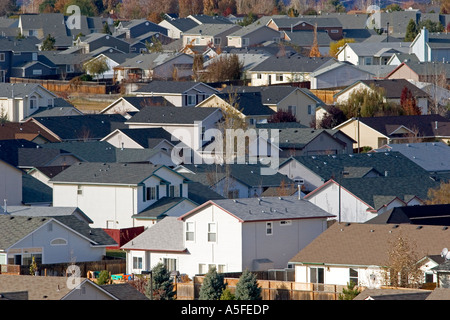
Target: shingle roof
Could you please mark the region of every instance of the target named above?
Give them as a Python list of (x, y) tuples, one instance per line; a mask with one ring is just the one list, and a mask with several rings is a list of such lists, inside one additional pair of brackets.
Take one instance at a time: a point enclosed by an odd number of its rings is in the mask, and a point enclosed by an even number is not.
[(398, 225), (384, 224), (361, 224), (355, 223), (347, 224), (335, 223), (321, 234), (291, 259), (290, 262), (297, 263), (307, 263), (369, 266), (373, 265), (378, 266), (384, 266), (388, 265), (388, 255), (391, 249), (391, 244), (400, 236), (404, 237), (415, 246), (415, 250), (420, 259), (428, 255), (439, 255), (443, 247), (447, 247), (450, 240), (450, 229), (443, 229), (442, 226), (424, 226), (420, 228), (416, 225), (402, 224)]
[[(36, 217), (44, 217), (65, 216), (70, 215), (79, 214), (87, 221), (92, 222), (89, 217), (84, 214), (79, 208), (75, 207), (62, 207), (32, 206), (7, 206), (7, 212), (11, 215), (17, 216)], [(2, 209), (0, 209), (0, 212), (2, 212)]]
[(215, 24), (206, 23), (208, 24), (204, 24), (198, 25), (188, 30), (184, 31), (183, 36), (195, 35), (214, 36), (219, 35), (223, 33), (229, 33), (233, 32), (234, 29), (240, 28), (239, 26), (232, 24), (221, 24), (213, 23)]
[(118, 128), (124, 128), (126, 127), (124, 123), (127, 119), (119, 114), (89, 114), (85, 115), (69, 116), (45, 117), (32, 117), (33, 121), (37, 122), (45, 127), (60, 137), (61, 140), (97, 140), (101, 139), (113, 131)]
[(102, 285), (101, 288), (108, 292), (120, 300), (149, 300), (146, 295), (137, 290), (134, 286), (129, 283), (116, 283), (114, 284), (106, 285)]
[(2, 52), (6, 51), (21, 52), (37, 52), (39, 51), (37, 45), (42, 41), (40, 41), (35, 37), (27, 37), (23, 39), (18, 39), (14, 37), (0, 37), (0, 51)]
[(200, 82), (190, 81), (168, 81), (154, 80), (149, 83), (138, 89), (134, 92), (140, 92), (160, 94), (171, 93), (177, 93), (181, 94), (195, 87), (200, 91), (201, 85), (199, 84), (206, 85)]
[(389, 137), (398, 128), (402, 126), (414, 131), (418, 130), (418, 137), (443, 137), (450, 136), (450, 120), (447, 119), (439, 115), (429, 114), (431, 115), (419, 115), (397, 116), (366, 117), (359, 118), (359, 120), (368, 126)]
[(52, 204), (53, 198), (53, 189), (36, 178), (25, 173), (22, 177), (22, 202), (26, 205), (47, 205)]
[(372, 224), (396, 224), (407, 223), (417, 225), (431, 225), (450, 226), (450, 219), (448, 215), (450, 212), (450, 204), (439, 204), (437, 205), (407, 206), (397, 207), (389, 210), (366, 222)]
[(373, 150), (377, 152), (396, 151), (401, 153), (409, 159), (419, 165), (426, 170), (431, 172), (438, 171), (450, 171), (450, 147), (446, 144), (442, 142), (422, 142), (420, 143), (394, 144), (386, 145), (379, 149)]
[(318, 68), (324, 63), (334, 58), (329, 57), (321, 57), (317, 58), (311, 57), (307, 57), (299, 55), (293, 55), (295, 56), (284, 57), (286, 56), (280, 57), (276, 56), (270, 57), (262, 62), (256, 66), (250, 71), (254, 72), (312, 72)]
[(128, 120), (127, 123), (155, 123), (160, 124), (167, 123), (190, 124), (194, 124), (195, 121), (201, 121), (205, 119), (212, 114), (220, 110), (219, 108), (185, 108), (181, 107), (159, 106), (149, 106), (144, 108), (139, 112)]
[(328, 155), (302, 156), (295, 156), (280, 164), (280, 168), (289, 161), (297, 161), (326, 181), (334, 177), (339, 179), (339, 174), (347, 168), (372, 168), (382, 176), (386, 171), (389, 177), (405, 177), (415, 175), (423, 176), (428, 175), (427, 171), (403, 155), (399, 152), (391, 152), (387, 153), (370, 153), (350, 154)]
[(30, 139), (33, 139), (39, 135), (51, 142), (59, 141), (55, 137), (50, 134), (45, 130), (36, 124), (31, 122), (8, 122), (0, 124), (0, 140), (12, 140), (27, 137), (34, 137)]
[[(294, 196), (288, 196), (286, 197), (272, 197), (228, 199), (220, 200), (212, 200), (204, 204), (203, 206), (214, 204), (228, 212), (234, 216), (242, 222), (246, 222), (270, 220), (308, 219), (315, 218), (324, 219), (335, 216), (328, 213), (317, 206), (307, 201), (298, 198)], [(184, 219), (192, 214), (201, 210), (202, 205), (180, 217), (180, 219)]]
[(270, 108), (263, 103), (262, 96), (261, 92), (238, 92), (235, 94), (231, 93), (222, 93), (214, 94), (218, 97), (228, 102), (233, 101), (237, 105), (240, 112), (246, 116), (270, 116), (276, 112)]
[(167, 212), (174, 207), (186, 199), (182, 197), (162, 197), (152, 204), (137, 214), (136, 214), (131, 217), (138, 219), (142, 218), (161, 219), (167, 216)]
[(162, 167), (161, 165), (130, 163), (126, 164), (116, 163), (81, 162), (73, 165), (62, 172), (50, 180), (52, 183), (84, 183), (107, 184), (130, 185), (136, 185), (152, 175), (157, 170)]
[(382, 88), (385, 96), (389, 99), (398, 99), (401, 97), (402, 91), (405, 87), (411, 90), (413, 96), (417, 98), (428, 97), (430, 96), (427, 93), (405, 79), (387, 79), (377, 80), (360, 80), (359, 82), (363, 83), (369, 87), (374, 86), (378, 88)]
[(27, 140), (21, 139), (17, 139), (13, 140), (0, 140), (0, 159), (6, 162), (15, 167), (18, 167), (19, 163), (19, 154), (18, 150), (21, 148), (37, 148), (38, 144)]
[[(319, 136), (322, 135), (328, 136), (334, 139), (333, 135), (331, 130), (323, 129), (299, 128), (287, 128), (279, 130), (279, 147), (283, 149), (287, 149), (291, 148), (302, 149)], [(345, 145), (345, 143), (337, 139), (334, 140), (338, 143)]]
[(132, 249), (140, 250), (159, 251), (182, 252), (186, 250), (184, 245), (183, 230), (183, 222), (179, 221), (177, 217), (166, 217), (137, 236), (129, 242), (120, 248), (127, 250), (134, 250)]
[(38, 87), (43, 87), (38, 84), (16, 83), (10, 84), (12, 83), (0, 83), (0, 97), (5, 98), (10, 98), (14, 95), (15, 98), (23, 98), (28, 95), (35, 91)]
[(137, 143), (144, 148), (151, 148), (163, 140), (169, 141), (167, 142), (172, 143), (178, 140), (172, 136), (169, 132), (162, 128), (139, 128), (135, 129), (120, 129), (121, 132)]

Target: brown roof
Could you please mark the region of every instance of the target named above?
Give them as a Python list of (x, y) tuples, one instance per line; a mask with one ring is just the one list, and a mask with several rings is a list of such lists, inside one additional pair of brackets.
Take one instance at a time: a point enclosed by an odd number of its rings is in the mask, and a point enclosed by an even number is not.
[(299, 263), (318, 263), (344, 265), (368, 265), (385, 266), (388, 262), (388, 253), (390, 249), (390, 245), (395, 241), (396, 237), (402, 236), (408, 240), (410, 244), (415, 246), (415, 250), (420, 258), (430, 255), (439, 255), (443, 248), (448, 246), (450, 242), (450, 229), (439, 226), (422, 226), (405, 224), (399, 225), (388, 224), (382, 225), (378, 224), (338, 223), (334, 223), (330, 228), (326, 230), (290, 260), (290, 262)]
[(35, 123), (31, 122), (17, 123), (19, 122), (7, 122), (0, 125), (0, 140), (23, 139), (27, 140), (32, 141), (39, 135), (50, 142), (59, 142), (59, 140), (39, 126)]
[(0, 292), (4, 293), (11, 292), (19, 292), (28, 291), (28, 300), (60, 300), (72, 290), (67, 287), (68, 277), (47, 277), (41, 276), (19, 275), (10, 275), (0, 274)]
[(427, 298), (426, 300), (450, 300), (450, 289), (448, 288), (437, 288), (432, 291), (432, 292)]

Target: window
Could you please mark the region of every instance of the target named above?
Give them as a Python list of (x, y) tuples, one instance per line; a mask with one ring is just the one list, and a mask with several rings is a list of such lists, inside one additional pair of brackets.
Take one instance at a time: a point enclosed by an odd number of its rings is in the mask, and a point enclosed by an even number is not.
[(272, 222), (266, 222), (266, 235), (272, 235), (273, 233), (273, 226)]
[(66, 65), (66, 72), (71, 73), (75, 72), (74, 71), (74, 69), (73, 65)]
[(229, 191), (228, 192), (228, 198), (230, 199), (234, 199), (239, 198), (239, 190), (231, 190)]
[(367, 65), (372, 65), (372, 57), (365, 57), (364, 60), (364, 64)]
[(149, 187), (145, 190), (147, 191), (147, 195), (146, 199), (148, 200), (152, 200), (156, 199), (156, 187)]
[(256, 79), (262, 79), (262, 74), (261, 73), (257, 73), (256, 77), (258, 78)]
[(358, 270), (351, 268), (349, 270), (349, 279), (350, 283), (352, 280), (357, 286), (358, 284)]
[(206, 264), (199, 264), (199, 274), (206, 274), (207, 272)]
[(77, 188), (77, 194), (79, 195), (83, 195), (83, 189), (81, 185), (78, 185)]
[(0, 53), (0, 60), (1, 62), (5, 61), (5, 53)]
[(313, 108), (314, 110), (313, 105), (308, 105), (308, 113), (309, 115), (313, 114)]
[(175, 197), (175, 186), (171, 185), (169, 187), (169, 197)]
[(281, 75), (277, 74), (276, 77), (276, 81), (283, 81), (283, 75)]
[(216, 238), (217, 233), (216, 228), (216, 223), (208, 223), (208, 242), (216, 242), (217, 236)]
[(133, 257), (133, 269), (142, 269), (142, 257)]
[(30, 97), (30, 109), (38, 108), (37, 107), (37, 100), (35, 96), (31, 96), (33, 97)]
[(38, 60), (38, 56), (37, 53), (33, 52), (32, 55), (32, 61), (37, 61)]
[(29, 36), (37, 36), (38, 34), (37, 30), (29, 30), (28, 33)]
[(186, 241), (194, 241), (195, 237), (195, 233), (194, 228), (195, 227), (194, 222), (187, 222), (186, 225)]
[(339, 33), (339, 30), (335, 29), (333, 29), (332, 28), (331, 33)]
[(249, 39), (247, 38), (242, 38), (242, 46), (248, 46), (249, 44)]
[(188, 95), (187, 98), (187, 105), (192, 106), (196, 104), (196, 95)]
[(314, 267), (310, 268), (310, 282), (316, 284), (323, 284), (324, 282), (324, 268), (319, 268)]
[(220, 45), (221, 43), (221, 38), (214, 38), (214, 44), (216, 45)]
[(42, 264), (42, 254), (40, 253), (24, 253), (22, 257), (22, 263), (20, 264), (27, 266), (31, 265), (33, 257), (34, 257), (36, 264), (38, 265)]
[(163, 261), (163, 263), (166, 268), (168, 272), (176, 271), (177, 269), (176, 259), (164, 258)]
[(225, 271), (226, 266), (224, 265), (220, 265), (219, 263), (217, 270), (218, 273), (224, 273)]
[(296, 114), (296, 106), (288, 106), (288, 112), (290, 112), (294, 117)]
[(34, 69), (32, 72), (33, 75), (42, 75), (42, 69)]
[(67, 240), (66, 240), (62, 238), (57, 238), (55, 239), (54, 239), (49, 243), (53, 246), (63, 245), (67, 245)]

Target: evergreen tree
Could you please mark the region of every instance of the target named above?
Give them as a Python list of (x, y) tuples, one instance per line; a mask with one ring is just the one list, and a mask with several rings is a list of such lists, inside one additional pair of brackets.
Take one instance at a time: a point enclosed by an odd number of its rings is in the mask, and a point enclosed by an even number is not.
[(102, 33), (106, 34), (111, 35), (112, 33), (107, 22), (106, 21), (103, 25)]
[(111, 282), (111, 278), (109, 272), (106, 270), (102, 270), (104, 271), (101, 271), (97, 280), (97, 284), (99, 285), (110, 284)]
[(339, 300), (353, 300), (360, 292), (360, 291), (356, 286), (356, 284), (352, 281), (349, 282), (351, 283), (347, 283), (347, 288), (343, 288), (342, 292), (343, 293), (338, 295)]
[(414, 40), (418, 33), (417, 27), (416, 24), (413, 19), (410, 19), (410, 20), (407, 26), (406, 33), (404, 41), (406, 42), (410, 42)]
[(223, 275), (217, 273), (216, 268), (212, 267), (205, 276), (199, 294), (199, 300), (219, 300), (223, 292), (226, 288), (226, 284), (225, 284)]
[(48, 35), (44, 40), (41, 47), (41, 51), (50, 51), (55, 49), (54, 44), (55, 46), (55, 41), (56, 41), (54, 37), (49, 34)]
[(236, 300), (261, 300), (261, 289), (258, 285), (256, 275), (252, 273), (246, 269), (242, 274), (237, 284), (236, 285), (236, 289), (235, 294)]
[(153, 300), (173, 300), (176, 293), (174, 290), (173, 281), (170, 274), (166, 268), (163, 263), (158, 263), (152, 270), (152, 280), (147, 282), (146, 293), (147, 297)]

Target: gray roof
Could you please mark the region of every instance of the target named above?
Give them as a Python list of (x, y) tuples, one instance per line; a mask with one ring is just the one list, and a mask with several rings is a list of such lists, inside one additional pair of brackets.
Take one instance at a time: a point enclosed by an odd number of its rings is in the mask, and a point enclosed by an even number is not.
[(236, 25), (232, 24), (202, 24), (194, 27), (186, 31), (184, 31), (183, 36), (196, 35), (216, 36), (225, 33), (229, 33), (234, 32), (232, 31), (240, 28), (240, 27)]
[(328, 136), (335, 140), (336, 142), (345, 146), (345, 143), (340, 140), (333, 137), (335, 131), (331, 130), (324, 129), (302, 128), (286, 128), (279, 131), (279, 144), (280, 148), (285, 149), (295, 148), (296, 149), (302, 149), (318, 137), (322, 135)]
[(130, 250), (166, 251), (184, 252), (186, 249), (184, 245), (183, 230), (183, 222), (176, 217), (166, 217), (137, 236), (132, 240), (121, 247), (121, 249)]
[[(218, 200), (212, 200), (210, 202), (227, 211), (241, 221), (246, 222), (272, 220), (310, 219), (313, 218), (325, 219), (334, 216), (308, 201), (304, 200), (294, 196), (288, 196), (286, 197), (271, 197), (230, 199)], [(198, 207), (180, 218), (184, 218), (189, 215), (196, 212), (202, 208)]]
[(295, 56), (283, 57), (278, 57), (276, 56), (270, 57), (254, 67), (251, 71), (254, 72), (312, 72), (318, 68), (323, 64), (334, 58), (328, 57), (319, 57), (319, 58), (300, 56), (302, 55), (293, 55)]
[[(11, 215), (17, 216), (36, 217), (49, 217), (62, 216), (79, 215), (84, 218), (86, 222), (92, 223), (92, 220), (80, 209), (76, 207), (63, 207), (31, 206), (7, 206), (7, 212)], [(0, 213), (3, 213), (3, 209), (0, 209)]]
[(176, 107), (164, 106), (148, 106), (145, 107), (135, 115), (128, 120), (127, 123), (151, 123), (156, 124), (166, 123), (181, 124), (194, 124), (195, 121), (201, 121), (205, 119), (215, 112), (220, 112), (220, 108), (207, 107), (203, 108)]
[(410, 48), (409, 47), (411, 43), (409, 42), (366, 42), (358, 43), (347, 43), (346, 46), (350, 47), (357, 55), (361, 57), (368, 56), (373, 56), (383, 49), (391, 49), (393, 53), (409, 53)]
[(167, 20), (169, 19), (165, 20), (172, 25), (174, 27), (179, 30), (183, 32), (193, 28), (199, 24), (193, 20), (189, 18), (177, 18), (179, 19)]
[(156, 67), (165, 63), (181, 55), (186, 55), (182, 53), (148, 53), (144, 54), (141, 54), (132, 58), (128, 59), (114, 68), (136, 68), (140, 69), (151, 70)]
[(39, 51), (37, 45), (41, 42), (35, 37), (27, 37), (23, 39), (17, 39), (14, 37), (0, 37), (0, 51), (27, 52), (37, 52)]
[[(286, 35), (289, 39), (288, 42), (300, 46), (304, 46), (308, 47), (313, 45), (314, 41), (314, 31), (296, 31), (292, 32), (286, 31)], [(316, 33), (317, 37), (317, 41), (319, 46), (329, 46), (332, 41), (333, 41), (330, 37), (328, 33), (324, 31), (319, 31)]]
[(322, 16), (324, 17), (319, 18), (312, 16), (297, 16), (299, 17), (276, 18), (273, 19), (274, 23), (276, 23), (279, 28), (289, 28), (303, 22), (307, 23), (313, 26), (317, 24), (317, 27), (343, 27), (340, 21), (334, 17), (328, 17)]
[(137, 214), (136, 214), (131, 217), (138, 219), (142, 218), (153, 219), (161, 219), (168, 215), (167, 213), (173, 208), (185, 200), (191, 201), (190, 200), (182, 197), (162, 197), (152, 204)]
[(262, 25), (257, 25), (251, 24), (249, 25), (248, 25), (239, 29), (228, 35), (228, 37), (241, 37), (252, 33), (260, 29), (263, 29), (264, 32), (270, 32), (274, 33), (279, 34), (279, 32), (266, 26)]
[(159, 165), (134, 163), (110, 163), (88, 162), (80, 162), (73, 165), (60, 173), (50, 180), (52, 183), (84, 183), (124, 185), (138, 185), (163, 166)]
[(0, 248), (4, 249), (8, 248), (53, 219), (59, 221), (64, 225), (88, 238), (93, 245), (112, 245), (116, 243), (108, 234), (101, 229), (90, 228), (87, 223), (74, 216), (35, 217), (19, 216), (6, 214), (2, 214), (0, 217)]
[(446, 144), (442, 142), (424, 142), (420, 143), (392, 144), (383, 146), (379, 149), (373, 151), (379, 152), (394, 151), (399, 152), (409, 159), (428, 171), (432, 172), (439, 171), (450, 171), (450, 147)]
[(0, 97), (5, 98), (10, 98), (14, 95), (15, 98), (23, 98), (28, 95), (29, 95), (33, 92), (39, 87), (43, 89), (43, 90), (47, 90), (38, 84), (16, 83), (0, 83)]

